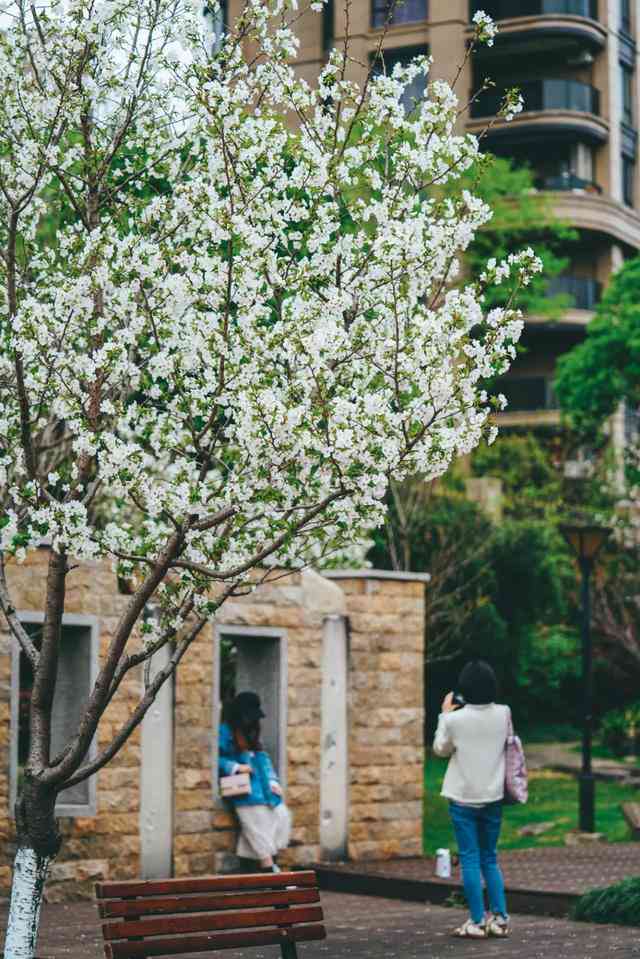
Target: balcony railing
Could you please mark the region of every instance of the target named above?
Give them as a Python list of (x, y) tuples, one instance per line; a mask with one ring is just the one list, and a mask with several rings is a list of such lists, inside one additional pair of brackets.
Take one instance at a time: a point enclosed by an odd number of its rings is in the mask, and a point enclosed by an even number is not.
[(592, 311), (596, 308), (601, 296), (601, 284), (596, 279), (568, 275), (553, 277), (548, 284), (547, 291), (549, 296), (555, 296), (563, 294), (571, 296), (573, 300), (573, 308)]
[(571, 173), (564, 171), (557, 174), (543, 176), (536, 178), (536, 186), (541, 189), (553, 191), (583, 191), (589, 193), (602, 194), (602, 187), (594, 181), (588, 180)]
[(597, 0), (489, 0), (485, 3), (480, 1), (471, 3), (471, 15), (479, 10), (483, 10), (496, 20), (530, 16), (551, 15), (555, 14), (577, 16), (598, 20), (598, 9)]
[(511, 377), (500, 380), (498, 389), (507, 399), (507, 404), (506, 412), (531, 412), (543, 410), (553, 410), (558, 408), (558, 403), (553, 390), (553, 384), (551, 380), (544, 377)]
[[(524, 99), (524, 111), (529, 112), (538, 112), (556, 110), (567, 110), (598, 115), (600, 111), (600, 99), (599, 90), (584, 82), (568, 79), (543, 79), (509, 84), (518, 87)], [(491, 116), (497, 114), (503, 101), (503, 93), (492, 90), (481, 93), (473, 102), (471, 113), (472, 117)]]
[(428, 0), (390, 0), (372, 0), (371, 13), (372, 27), (381, 27), (388, 23), (395, 25), (406, 23), (420, 22), (428, 18)]

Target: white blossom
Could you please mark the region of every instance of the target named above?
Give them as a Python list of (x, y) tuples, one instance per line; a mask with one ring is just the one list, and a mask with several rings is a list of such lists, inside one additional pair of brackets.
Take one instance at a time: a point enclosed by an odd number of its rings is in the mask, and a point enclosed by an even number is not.
[[(477, 139), (456, 132), (459, 101), (447, 83), (436, 79), (408, 117), (401, 102), (406, 84), (430, 71), (428, 57), (372, 79), (364, 92), (341, 74), (340, 52), (331, 53), (316, 90), (295, 74), (294, 5), (286, 0), (247, 0), (239, 29), (258, 54), (247, 63), (232, 27), (213, 57), (195, 6), (186, 0), (159, 0), (154, 4), (51, 0), (45, 12), (10, 18), (0, 38), (0, 241), (6, 251), (19, 233), (21, 261), (8, 283), (9, 257), (0, 257), (0, 548), (23, 558), (47, 535), (54, 548), (80, 558), (112, 557), (122, 576), (142, 577), (177, 535), (179, 560), (158, 595), (175, 630), (186, 595), (209, 609), (211, 578), (242, 584), (256, 565), (326, 563), (348, 554), (383, 517), (387, 480), (417, 474), (434, 479), (494, 430), (484, 381), (508, 369), (523, 323), (513, 310), (483, 310), (483, 289), (511, 278), (521, 285), (541, 266), (531, 250), (488, 265), (480, 278), (459, 279), (459, 260), (491, 212), (483, 201), (454, 184), (478, 157)], [(491, 43), (496, 30), (486, 15), (475, 15), (476, 29)], [(25, 403), (30, 440), (25, 444)]]

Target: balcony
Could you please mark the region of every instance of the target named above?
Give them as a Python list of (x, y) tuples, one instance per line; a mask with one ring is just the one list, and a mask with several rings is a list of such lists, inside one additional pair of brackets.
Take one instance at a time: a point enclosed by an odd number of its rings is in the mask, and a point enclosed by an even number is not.
[(393, 0), (372, 0), (371, 9), (371, 23), (374, 28), (379, 28), (389, 24), (393, 26), (416, 23), (428, 20), (428, 0), (401, 0), (397, 2)]
[(595, 194), (602, 194), (602, 187), (593, 181), (585, 179), (566, 171), (557, 174), (545, 176), (536, 179), (536, 186), (540, 189), (552, 191), (572, 191), (585, 192)]
[(601, 284), (593, 278), (566, 275), (552, 278), (549, 282), (547, 290), (549, 296), (567, 295), (573, 299), (572, 308), (577, 310), (594, 311), (601, 297)]
[(479, 10), (483, 10), (495, 20), (511, 19), (522, 17), (555, 15), (568, 16), (576, 16), (589, 19), (598, 20), (597, 0), (489, 0), (485, 3), (481, 2), (472, 3), (472, 15)]
[[(544, 79), (511, 84), (518, 87), (524, 99), (524, 112), (567, 111), (600, 115), (600, 92), (590, 85), (577, 80), (557, 79)], [(471, 113), (473, 118), (494, 116), (499, 111), (504, 95), (491, 89), (480, 94), (472, 104)]]
[(558, 404), (553, 389), (553, 381), (543, 376), (533, 376), (531, 377), (509, 377), (501, 380), (499, 384), (499, 392), (503, 393), (508, 403), (506, 412), (517, 413), (540, 411), (557, 410)]
[(494, 59), (514, 53), (525, 56), (534, 55), (548, 56), (553, 54), (563, 56), (565, 60), (578, 58), (588, 52), (595, 54), (605, 47), (607, 39), (606, 27), (598, 20), (598, 6), (596, 0), (487, 0), (486, 4), (479, 1), (471, 4), (471, 17), (478, 10), (484, 9), (493, 19), (500, 22), (500, 31), (493, 48), (478, 47), (475, 56), (484, 59)]

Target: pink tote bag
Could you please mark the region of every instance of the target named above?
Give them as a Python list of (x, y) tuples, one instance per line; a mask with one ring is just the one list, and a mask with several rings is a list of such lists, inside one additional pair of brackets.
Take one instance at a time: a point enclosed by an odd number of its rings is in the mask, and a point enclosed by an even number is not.
[(509, 711), (508, 729), (505, 747), (505, 777), (504, 800), (505, 804), (525, 804), (528, 799), (528, 776), (524, 752), (520, 738), (515, 734), (511, 715)]

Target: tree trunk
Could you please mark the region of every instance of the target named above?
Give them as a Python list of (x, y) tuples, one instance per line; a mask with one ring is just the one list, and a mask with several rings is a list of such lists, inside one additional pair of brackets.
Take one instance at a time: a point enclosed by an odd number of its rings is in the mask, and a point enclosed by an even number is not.
[(16, 807), (16, 821), (18, 846), (14, 862), (10, 908), (5, 942), (4, 959), (35, 959), (42, 899), (49, 868), (59, 849), (61, 841), (55, 818), (56, 792), (45, 788), (29, 779), (28, 774)]

